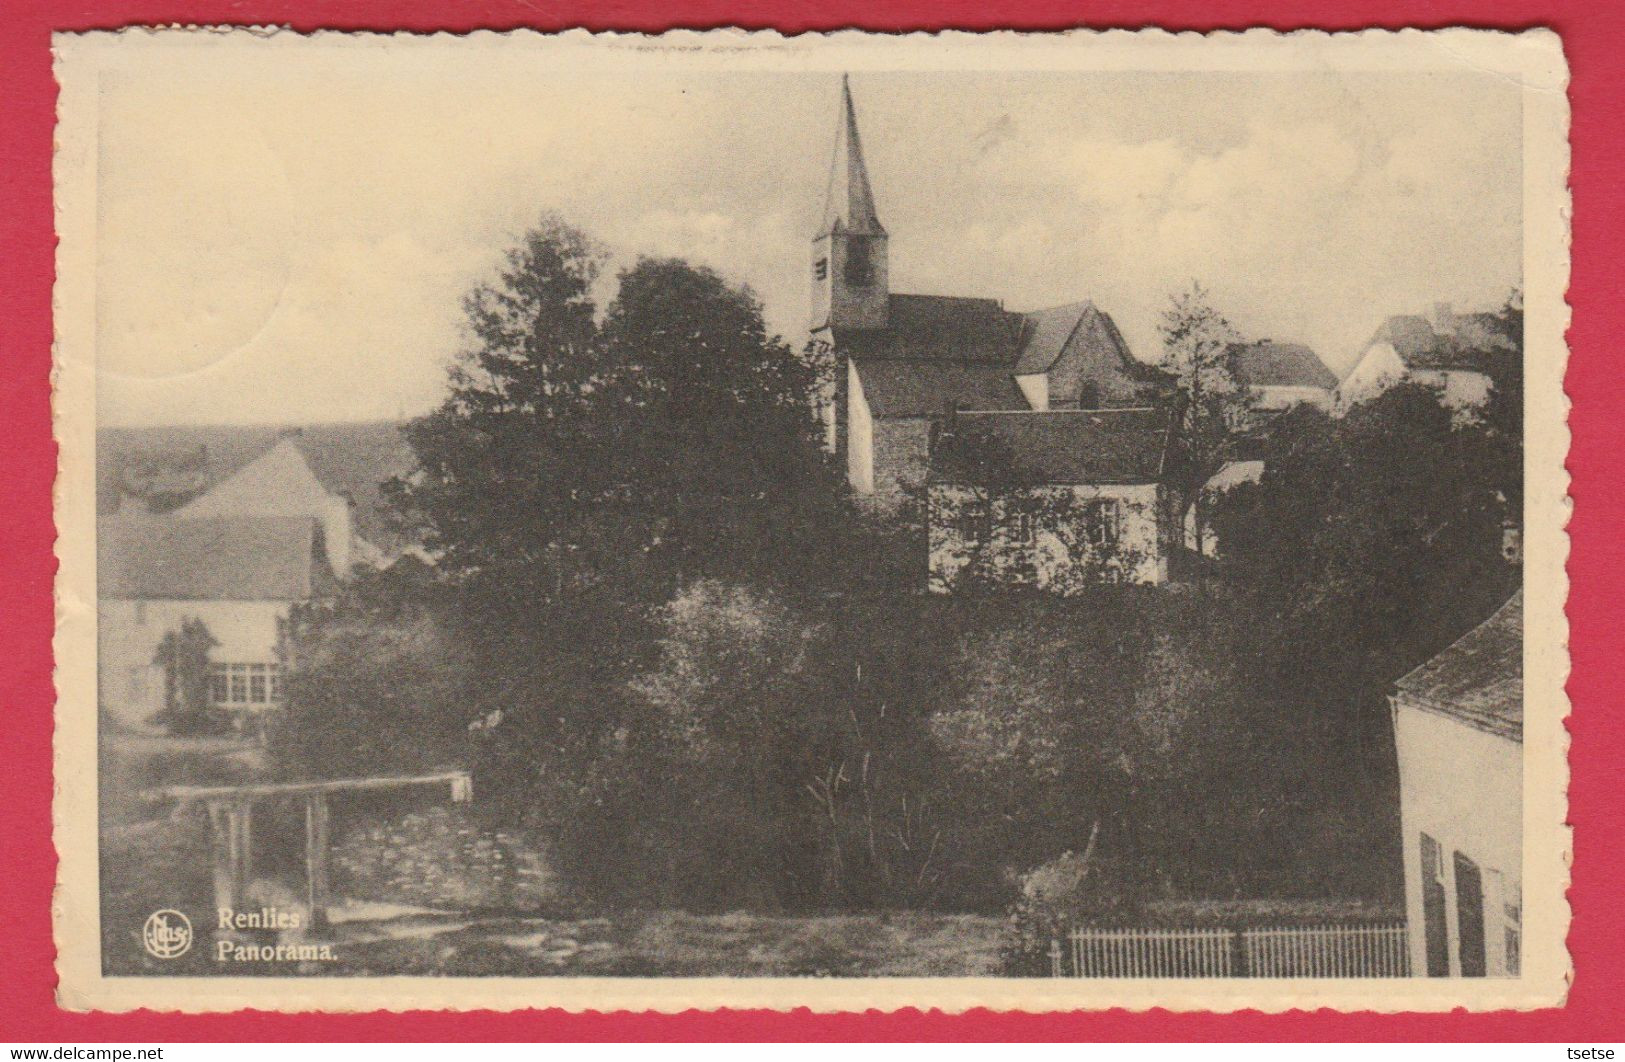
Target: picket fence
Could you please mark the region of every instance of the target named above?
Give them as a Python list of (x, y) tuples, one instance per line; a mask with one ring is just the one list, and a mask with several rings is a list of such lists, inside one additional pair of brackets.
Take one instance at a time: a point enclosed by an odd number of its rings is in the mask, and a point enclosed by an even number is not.
[(1053, 976), (1117, 978), (1217, 978), (1233, 977), (1326, 978), (1403, 977), (1409, 974), (1408, 941), (1404, 922), (1233, 928), (1077, 928), (1069, 933), (1066, 946), (1055, 940), (1049, 950)]

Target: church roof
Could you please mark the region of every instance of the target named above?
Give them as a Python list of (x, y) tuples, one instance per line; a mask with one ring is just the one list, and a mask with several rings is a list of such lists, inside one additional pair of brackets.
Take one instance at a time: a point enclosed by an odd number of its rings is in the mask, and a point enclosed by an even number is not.
[(965, 413), (943, 424), (932, 453), (931, 471), (934, 481), (952, 483), (983, 482), (995, 476), (1014, 484), (1089, 485), (1151, 483), (1160, 477), (1170, 437), (1171, 420), (1167, 413), (1153, 409), (1117, 409), (1034, 412)]
[(1521, 741), (1523, 725), (1523, 592), (1519, 591), (1489, 619), (1396, 683), (1400, 701), (1461, 720), (1470, 726)]
[(1278, 386), (1333, 388), (1338, 382), (1336, 376), (1308, 346), (1298, 343), (1263, 341), (1233, 344), (1230, 349), (1234, 373), (1238, 382), (1247, 386), (1261, 387)]
[(879, 220), (862, 150), (851, 91), (847, 78), (842, 79), (842, 104), (828, 186), (823, 224), (821, 234), (836, 232), (873, 235), (884, 235), (885, 231)]
[(995, 299), (928, 295), (891, 294), (888, 301), (888, 320), (886, 328), (845, 333), (838, 337), (841, 347), (856, 355), (869, 357), (980, 363), (1004, 367), (1007, 373), (1018, 353), (1021, 334), (1021, 317), (1005, 311)]
[(301, 601), (331, 585), (331, 576), (319, 547), (319, 526), (314, 518), (237, 516), (193, 519), (116, 517), (103, 520), (98, 529), (98, 597), (131, 600), (248, 600)]
[(1018, 410), (1027, 408), (1027, 403), (1007, 368), (1003, 366), (930, 359), (867, 358), (854, 357), (852, 361), (871, 412), (879, 417), (915, 417), (936, 415), (956, 410)]

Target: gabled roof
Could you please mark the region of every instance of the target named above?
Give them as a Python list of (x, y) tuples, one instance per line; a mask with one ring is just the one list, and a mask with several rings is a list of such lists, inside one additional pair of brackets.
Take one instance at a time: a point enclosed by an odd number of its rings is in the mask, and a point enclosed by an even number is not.
[(1497, 315), (1490, 313), (1453, 314), (1445, 330), (1439, 330), (1425, 317), (1418, 315), (1398, 315), (1388, 318), (1379, 328), (1368, 345), (1386, 343), (1392, 346), (1408, 369), (1485, 371), (1484, 356), (1488, 351), (1511, 349), (1511, 344), (1500, 331), (1501, 324)]
[(841, 111), (827, 192), (824, 220), (820, 233), (843, 232), (867, 235), (883, 235), (885, 231), (878, 218), (862, 151), (853, 102), (848, 79), (843, 76)]
[(1086, 301), (1022, 313), (1023, 323), (1021, 348), (1014, 370), (1017, 374), (1024, 375), (1047, 372), (1060, 356), (1069, 341), (1079, 329), (1080, 321), (1087, 313), (1096, 312), (1091, 302)]
[(1523, 722), (1523, 595), (1521, 589), (1494, 615), (1427, 662), (1400, 679), (1396, 685), (1400, 701), (1460, 720), (1471, 726), (1521, 742)]
[(1298, 343), (1285, 343), (1263, 340), (1258, 342), (1232, 345), (1229, 350), (1234, 374), (1238, 382), (1245, 386), (1258, 387), (1282, 386), (1319, 388), (1329, 390), (1338, 385), (1337, 377), (1308, 346)]
[(120, 503), (145, 508), (149, 503), (156, 512), (172, 512), (237, 474), (285, 440), (298, 449), (312, 473), (327, 491), (352, 498), (355, 534), (392, 556), (406, 546), (379, 489), (389, 479), (407, 474), (416, 466), (414, 457), (396, 422), (353, 422), (310, 425), (294, 429), (275, 426), (178, 426), (98, 429), (97, 436), (98, 511), (105, 515), (119, 510)]
[(1150, 483), (1159, 480), (1170, 438), (1171, 417), (1155, 408), (1032, 412), (963, 413), (942, 424), (931, 458), (932, 479), (944, 483), (985, 482), (995, 477), (1013, 484), (1093, 485)]
[(313, 518), (237, 516), (193, 519), (122, 517), (105, 518), (98, 528), (98, 597), (110, 599), (149, 600), (248, 600), (305, 601), (333, 584), (320, 548), (319, 525)]
[(923, 359), (855, 358), (851, 360), (872, 415), (879, 417), (918, 417), (944, 414), (956, 410), (1018, 410), (1028, 408), (1026, 401), (1007, 368), (1001, 366)]
[(842, 351), (860, 357), (971, 362), (1003, 366), (1007, 374), (1018, 353), (1021, 333), (1021, 316), (1005, 311), (996, 300), (983, 298), (898, 294), (889, 295), (887, 328), (879, 329), (844, 331), (836, 336)]

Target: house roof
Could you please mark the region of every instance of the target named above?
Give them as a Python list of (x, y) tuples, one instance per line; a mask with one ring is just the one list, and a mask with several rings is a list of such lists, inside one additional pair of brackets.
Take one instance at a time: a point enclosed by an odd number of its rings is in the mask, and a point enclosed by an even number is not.
[(321, 554), (318, 522), (310, 517), (237, 517), (195, 519), (120, 517), (105, 519), (98, 531), (98, 597), (143, 600), (307, 600), (330, 585), (332, 577)]
[(161, 513), (173, 511), (217, 486), (263, 456), (285, 438), (297, 447), (314, 475), (328, 491), (352, 498), (355, 534), (392, 556), (407, 545), (379, 490), (387, 480), (410, 473), (416, 462), (399, 424), (388, 422), (311, 424), (297, 429), (274, 426), (178, 426), (98, 429), (97, 437), (98, 512), (106, 516), (133, 500)]
[(1229, 350), (1236, 380), (1244, 385), (1254, 387), (1284, 386), (1293, 387), (1314, 387), (1329, 390), (1337, 386), (1338, 378), (1308, 346), (1298, 343), (1264, 340), (1255, 343), (1233, 344)]
[(932, 452), (932, 478), (939, 482), (981, 482), (992, 476), (1009, 477), (1012, 482), (1030, 484), (1122, 484), (1154, 482), (1160, 477), (1172, 424), (1168, 413), (1153, 409), (1113, 409), (1034, 412), (963, 413), (943, 424)]
[(1390, 317), (1379, 327), (1370, 344), (1386, 343), (1392, 346), (1408, 369), (1485, 371), (1484, 354), (1489, 351), (1510, 348), (1510, 343), (1500, 331), (1501, 324), (1497, 315), (1489, 313), (1452, 314), (1446, 329), (1437, 329), (1426, 317), (1418, 315), (1398, 315)]
[(1436, 713), (1448, 715), (1477, 728), (1521, 741), (1523, 721), (1523, 595), (1521, 589), (1489, 619), (1397, 682), (1398, 699)]
[[(948, 373), (910, 385), (933, 397), (946, 388), (960, 390), (976, 379), (977, 395), (959, 400), (962, 407), (992, 409), (1027, 409), (1012, 386), (1015, 375), (1050, 373), (1052, 402), (1077, 402), (1085, 383), (1097, 397), (1087, 404), (1131, 406), (1146, 404), (1145, 386), (1164, 380), (1163, 372), (1132, 357), (1112, 319), (1087, 301), (1025, 313), (1009, 312), (993, 299), (891, 294), (887, 328), (843, 331), (835, 338), (843, 352), (864, 364), (886, 360), (909, 363), (920, 374), (932, 363), (999, 369), (1006, 383), (991, 384), (992, 375), (967, 372)], [(932, 397), (924, 401), (903, 401), (899, 414), (876, 409), (877, 415), (917, 415), (922, 411), (944, 411), (948, 403)]]
[(1023, 375), (1046, 372), (1060, 356), (1069, 341), (1078, 330), (1082, 318), (1088, 313), (1097, 312), (1090, 302), (1085, 301), (1023, 313), (1022, 345), (1013, 371)]
[(1024, 410), (1029, 406), (1008, 369), (1002, 366), (920, 359), (852, 358), (853, 363), (872, 414), (881, 417), (917, 417), (943, 414), (957, 409), (980, 410)]

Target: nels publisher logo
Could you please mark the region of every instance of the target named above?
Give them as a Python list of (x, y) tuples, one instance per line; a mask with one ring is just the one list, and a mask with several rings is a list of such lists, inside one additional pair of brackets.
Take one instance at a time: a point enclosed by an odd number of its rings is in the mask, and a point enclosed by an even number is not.
[(169, 908), (153, 912), (145, 921), (142, 934), (143, 944), (150, 954), (160, 959), (173, 959), (185, 954), (192, 945), (193, 931), (189, 919), (181, 912)]

